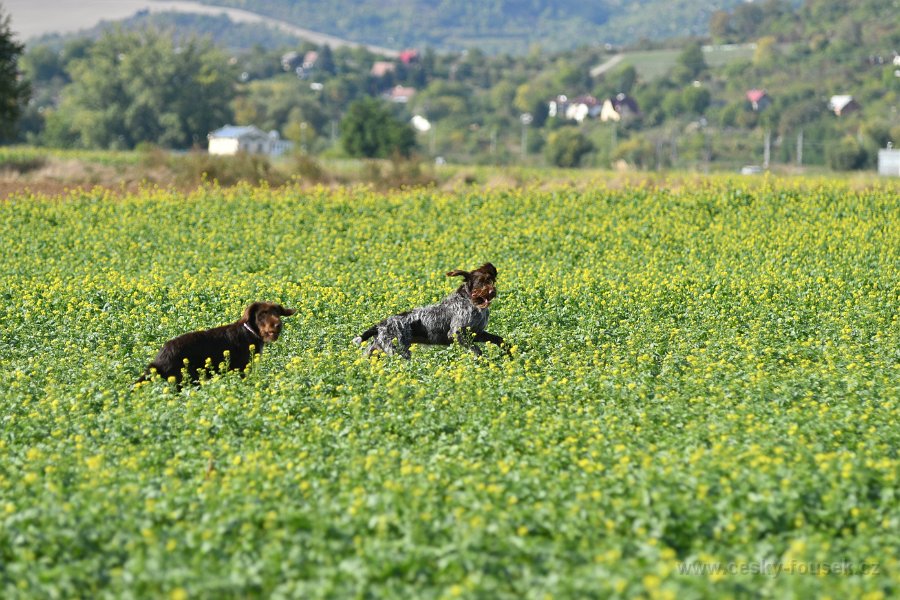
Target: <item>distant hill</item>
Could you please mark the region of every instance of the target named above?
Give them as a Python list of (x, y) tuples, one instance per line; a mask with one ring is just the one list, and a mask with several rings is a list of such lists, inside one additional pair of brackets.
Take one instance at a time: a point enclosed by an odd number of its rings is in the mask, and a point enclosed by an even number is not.
[(93, 27), (73, 33), (63, 34), (50, 34), (31, 39), (28, 43), (33, 46), (46, 45), (60, 47), (68, 40), (80, 38), (98, 39), (106, 32), (115, 28), (130, 30), (154, 29), (164, 31), (171, 31), (176, 39), (200, 36), (208, 38), (216, 45), (234, 51), (244, 51), (258, 46), (268, 50), (296, 45), (301, 41), (300, 37), (261, 23), (241, 23), (235, 22), (225, 15), (209, 15), (180, 12), (151, 13), (143, 11), (132, 17), (117, 21), (104, 21)]
[(239, 8), (359, 42), (399, 49), (410, 47), (432, 47), (439, 50), (458, 50), (477, 47), (486, 52), (523, 54), (536, 45), (550, 51), (570, 49), (585, 45), (634, 43), (642, 39), (657, 40), (669, 38), (708, 34), (710, 18), (716, 10), (731, 9), (744, 0), (600, 0), (589, 2), (582, 0), (484, 0), (480, 2), (461, 2), (450, 0), (337, 0), (326, 3), (315, 0), (199, 0), (205, 4)]

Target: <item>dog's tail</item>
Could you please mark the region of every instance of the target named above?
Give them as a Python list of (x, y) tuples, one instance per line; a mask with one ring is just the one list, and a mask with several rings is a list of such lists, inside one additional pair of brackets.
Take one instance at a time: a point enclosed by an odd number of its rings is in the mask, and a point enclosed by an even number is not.
[(358, 345), (369, 339), (375, 335), (377, 331), (377, 325), (373, 325), (373, 326), (353, 339), (353, 342)]

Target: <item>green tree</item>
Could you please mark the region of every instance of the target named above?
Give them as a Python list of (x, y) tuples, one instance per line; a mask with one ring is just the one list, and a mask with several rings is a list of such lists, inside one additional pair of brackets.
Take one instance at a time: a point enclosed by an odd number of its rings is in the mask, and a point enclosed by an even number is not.
[(681, 96), (682, 106), (685, 111), (694, 115), (702, 115), (711, 103), (711, 94), (705, 87), (692, 85), (687, 87), (682, 91)]
[(396, 155), (409, 156), (415, 146), (415, 133), (409, 125), (394, 118), (387, 106), (373, 98), (364, 98), (351, 103), (341, 123), (341, 144), (350, 156), (370, 158), (386, 158)]
[(684, 96), (682, 92), (678, 90), (672, 90), (665, 95), (662, 100), (661, 105), (662, 110), (665, 115), (670, 118), (678, 118), (682, 116), (685, 110), (684, 101)]
[(757, 45), (753, 57), (752, 61), (755, 66), (763, 68), (770, 68), (777, 65), (778, 51), (777, 40), (772, 36), (764, 36), (757, 41)]
[(707, 70), (707, 65), (700, 42), (694, 42), (687, 45), (678, 56), (676, 66), (673, 73), (674, 80), (681, 82), (689, 82), (698, 79), (703, 72)]
[(318, 56), (315, 67), (322, 73), (329, 75), (334, 75), (336, 72), (336, 67), (332, 51), (329, 45), (325, 44), (318, 51)]
[(545, 149), (546, 157), (551, 164), (561, 167), (575, 167), (579, 166), (584, 156), (594, 150), (594, 144), (575, 127), (565, 127), (549, 133)]
[(615, 75), (617, 90), (615, 91), (627, 94), (631, 94), (637, 81), (638, 77), (636, 68), (632, 65), (627, 65), (619, 70)]
[(30, 87), (27, 81), (21, 77), (18, 67), (18, 61), (25, 47), (14, 39), (10, 24), (10, 17), (4, 14), (2, 5), (0, 5), (0, 139), (12, 134), (15, 124), (21, 115), (22, 107), (30, 95)]
[(709, 30), (712, 37), (720, 42), (727, 41), (731, 32), (730, 21), (730, 15), (727, 11), (721, 10), (716, 10), (711, 15), (709, 23)]
[(867, 154), (864, 148), (857, 139), (852, 136), (846, 136), (838, 142), (832, 142), (826, 149), (826, 160), (829, 167), (835, 170), (843, 171), (863, 168), (867, 160)]
[(743, 3), (736, 7), (730, 19), (730, 25), (740, 40), (749, 40), (753, 37), (763, 20), (764, 14), (762, 9), (757, 4), (749, 3)]
[(623, 160), (627, 163), (642, 169), (648, 168), (653, 165), (656, 158), (656, 150), (653, 144), (649, 141), (643, 138), (638, 137), (624, 141), (618, 145), (614, 153), (613, 158), (617, 160)]
[(208, 133), (232, 120), (230, 104), (234, 94), (234, 78), (225, 55), (205, 41), (188, 40), (176, 48), (170, 39), (157, 32), (128, 33), (115, 31), (103, 36), (89, 51), (85, 58), (74, 61), (70, 67), (72, 83), (64, 88), (60, 105), (54, 116), (57, 128), (72, 135), (77, 146), (107, 148), (132, 148), (143, 141), (165, 147), (184, 148), (204, 143)]

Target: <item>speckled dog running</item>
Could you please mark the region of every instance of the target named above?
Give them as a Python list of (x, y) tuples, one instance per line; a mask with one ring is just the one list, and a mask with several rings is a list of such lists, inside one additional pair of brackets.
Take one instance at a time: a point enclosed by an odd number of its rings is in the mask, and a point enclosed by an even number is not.
[(438, 303), (418, 308), (388, 317), (354, 338), (355, 343), (360, 344), (374, 337), (364, 353), (368, 356), (378, 349), (390, 355), (396, 352), (405, 358), (410, 358), (410, 344), (449, 345), (455, 341), (468, 348), (478, 356), (483, 351), (472, 342), (489, 342), (501, 346), (504, 338), (485, 331), (489, 317), (489, 307), (496, 295), (495, 282), (498, 270), (490, 263), (486, 263), (473, 271), (455, 270), (448, 272), (447, 276), (462, 276), (464, 281), (457, 290)]

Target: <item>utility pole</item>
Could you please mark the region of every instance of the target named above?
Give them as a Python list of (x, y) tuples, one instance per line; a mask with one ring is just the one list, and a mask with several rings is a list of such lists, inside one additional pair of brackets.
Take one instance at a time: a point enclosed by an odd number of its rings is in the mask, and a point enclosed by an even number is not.
[(767, 169), (769, 168), (770, 158), (771, 132), (767, 129), (765, 132), (764, 145), (764, 149), (763, 168)]
[(533, 119), (533, 114), (525, 112), (520, 115), (520, 121), (522, 125), (521, 136), (521, 155), (523, 159), (526, 156), (527, 150), (527, 127), (532, 123)]
[(704, 172), (709, 173), (711, 158), (711, 137), (708, 130), (704, 125), (703, 129), (704, 139)]
[(803, 130), (801, 129), (798, 135), (797, 140), (797, 155), (796, 159), (798, 167), (803, 165)]

